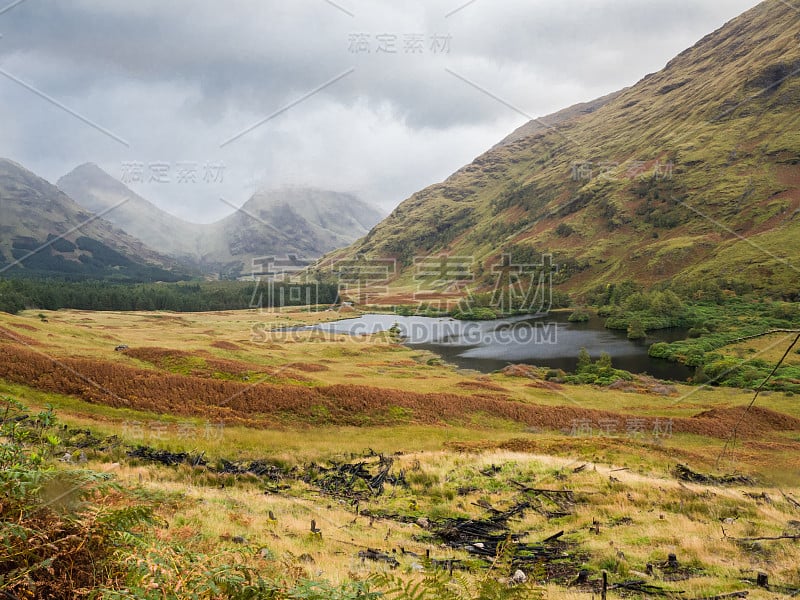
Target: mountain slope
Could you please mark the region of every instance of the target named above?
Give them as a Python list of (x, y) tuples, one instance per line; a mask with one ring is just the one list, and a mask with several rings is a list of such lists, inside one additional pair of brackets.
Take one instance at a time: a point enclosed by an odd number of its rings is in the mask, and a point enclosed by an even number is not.
[[(160, 209), (139, 195), (92, 163), (87, 163), (75, 169), (57, 182), (58, 187), (84, 208), (96, 214), (104, 213), (104, 218), (115, 224), (152, 247), (159, 248), (165, 253), (178, 258), (194, 257), (199, 251), (197, 244), (203, 227), (188, 223)], [(109, 212), (105, 212), (124, 201), (125, 203)]]
[(181, 279), (183, 273), (164, 270), (174, 266), (174, 261), (158, 253), (106, 221), (83, 209), (57, 188), (20, 165), (9, 160), (0, 159), (0, 266), (6, 274), (69, 275), (76, 277), (105, 277), (140, 281)]
[(695, 280), (717, 277), (747, 281), (756, 287), (797, 295), (800, 247), (800, 51), (800, 13), (777, 0), (768, 0), (725, 25), (670, 61), (662, 71), (649, 75), (592, 112), (559, 121), (550, 129), (530, 124), (445, 180), (413, 195), (363, 239), (347, 249), (328, 256), (327, 261), (360, 255), (398, 258), (403, 268), (396, 284), (411, 283), (413, 256), (443, 253), (474, 256), (473, 268), (487, 286), (491, 285), (491, 265), (508, 253), (515, 262), (539, 262), (542, 253), (552, 253), (560, 269), (558, 279), (566, 290), (581, 292), (601, 284), (632, 278), (647, 284), (670, 279)]
[(606, 105), (626, 90), (620, 90), (588, 102), (580, 103), (559, 111), (524, 124), (501, 141), (495, 147), (507, 145), (534, 135), (538, 133), (542, 133), (558, 125), (592, 113)]
[(298, 215), (314, 226), (327, 231), (337, 238), (352, 242), (367, 234), (385, 215), (370, 205), (349, 194), (305, 188), (286, 188), (279, 190), (262, 191), (253, 196), (246, 206), (252, 208), (256, 206), (270, 207), (279, 206), (288, 206)]
[(127, 198), (129, 202), (107, 214), (107, 218), (129, 233), (181, 261), (207, 272), (219, 272), (229, 276), (248, 272), (253, 259), (270, 255), (283, 256), (294, 254), (304, 258), (316, 258), (333, 249), (345, 246), (367, 233), (383, 216), (374, 209), (351, 195), (311, 189), (291, 189), (257, 193), (237, 212), (213, 224), (195, 224), (184, 221), (167, 213), (140, 196), (93, 164), (84, 164), (60, 179), (57, 185), (81, 205), (95, 212), (107, 210)]

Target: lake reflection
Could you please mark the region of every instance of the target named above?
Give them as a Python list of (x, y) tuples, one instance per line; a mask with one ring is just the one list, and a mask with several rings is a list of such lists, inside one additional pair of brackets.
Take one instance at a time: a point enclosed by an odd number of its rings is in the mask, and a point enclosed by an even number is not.
[(647, 352), (650, 344), (660, 341), (674, 341), (686, 338), (685, 329), (662, 330), (650, 333), (645, 341), (628, 341), (625, 331), (617, 331), (604, 328), (602, 319), (594, 318), (585, 323), (569, 323), (567, 313), (551, 313), (539, 317), (524, 316), (492, 321), (460, 321), (449, 318), (408, 317), (374, 314), (318, 325), (312, 328), (335, 333), (358, 335), (377, 333), (388, 329), (397, 324), (406, 345), (431, 351), (457, 366), (487, 373), (501, 369), (510, 364), (521, 363), (575, 371), (579, 351), (584, 346), (594, 359), (604, 352), (610, 354), (615, 367), (635, 373), (648, 373), (659, 378), (682, 381), (691, 376), (691, 369), (679, 364), (649, 357)]

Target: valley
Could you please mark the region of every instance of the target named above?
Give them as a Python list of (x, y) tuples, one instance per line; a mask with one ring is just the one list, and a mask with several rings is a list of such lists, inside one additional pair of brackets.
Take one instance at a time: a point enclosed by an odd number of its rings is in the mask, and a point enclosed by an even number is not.
[[(698, 1), (677, 7), (646, 3), (468, 3), (445, 10), (432, 0), (411, 8), (394, 3), (318, 2), (277, 6), (246, 0), (224, 9), (201, 2), (112, 6), (88, 0), (69, 7), (17, 1), (0, 10), (2, 57), (0, 104), (10, 106), (0, 161), (0, 600), (567, 600), (655, 598), (691, 600), (787, 600), (800, 596), (800, 9), (785, 0)], [(211, 188), (158, 176), (188, 156), (220, 169)], [(116, 165), (138, 165), (137, 177), (112, 177)]]
[[(757, 573), (768, 572), (771, 582), (795, 588), (798, 551), (791, 529), (797, 518), (800, 412), (791, 394), (766, 393), (748, 410), (752, 390), (670, 384), (637, 375), (628, 387), (555, 383), (546, 378), (545, 369), (518, 365), (487, 375), (450, 366), (430, 352), (404, 346), (388, 332), (357, 336), (296, 329), (297, 325), (322, 324), (354, 314), (289, 310), (198, 313), (60, 311), (0, 315), (0, 393), (10, 408), (21, 402), (32, 414), (52, 408), (58, 421), (51, 454), (71, 457), (58, 470), (88, 469), (111, 474), (127, 491), (102, 502), (148, 505), (159, 523), (139, 540), (130, 559), (141, 589), (199, 584), (217, 568), (222, 581), (250, 568), (290, 594), (315, 580), (316, 597), (358, 597), (355, 587), (386, 590), (416, 577), (428, 559), (457, 565), (456, 571), (477, 585), (496, 569), (501, 581), (518, 567), (527, 574), (526, 593), (568, 598), (598, 590), (603, 570), (614, 584), (626, 584), (699, 597), (746, 590), (754, 597), (775, 597), (755, 584)], [(736, 473), (744, 478), (728, 485), (687, 481), (678, 465), (697, 473)], [(484, 518), (498, 537), (465, 533), (463, 539), (449, 533), (456, 523), (481, 523)], [(505, 550), (474, 551), (475, 544), (500, 543), (506, 535), (512, 540)], [(449, 566), (425, 576), (425, 585), (434, 590), (439, 576)], [(187, 572), (178, 556), (193, 552), (193, 568)], [(738, 542), (734, 538), (777, 537), (776, 541)], [(757, 357), (773, 351), (758, 341)], [(368, 483), (383, 471), (382, 483)]]

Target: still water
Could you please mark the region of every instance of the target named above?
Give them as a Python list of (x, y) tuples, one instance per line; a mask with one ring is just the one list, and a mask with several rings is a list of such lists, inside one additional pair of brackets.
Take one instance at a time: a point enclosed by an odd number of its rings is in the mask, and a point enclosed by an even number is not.
[(460, 367), (487, 373), (501, 369), (510, 364), (522, 363), (574, 371), (580, 349), (585, 348), (595, 360), (603, 351), (611, 355), (614, 366), (634, 373), (646, 373), (662, 379), (683, 381), (692, 375), (691, 369), (679, 364), (648, 356), (648, 345), (660, 341), (670, 342), (686, 338), (686, 331), (681, 329), (662, 330), (649, 333), (645, 341), (629, 341), (626, 332), (606, 329), (602, 319), (595, 318), (585, 323), (569, 323), (567, 313), (551, 313), (544, 316), (526, 316), (490, 321), (460, 321), (449, 318), (408, 317), (374, 314), (318, 325), (312, 328), (327, 332), (360, 335), (376, 333), (387, 330), (396, 323), (405, 344), (411, 347), (430, 350), (449, 362)]

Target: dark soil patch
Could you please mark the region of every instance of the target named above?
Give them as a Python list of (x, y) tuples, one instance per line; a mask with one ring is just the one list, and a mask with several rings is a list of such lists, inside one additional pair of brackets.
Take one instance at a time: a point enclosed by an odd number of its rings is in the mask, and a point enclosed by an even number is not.
[(331, 370), (327, 366), (320, 364), (300, 362), (295, 362), (286, 365), (286, 367), (305, 372), (310, 373), (322, 372)]
[(489, 382), (477, 380), (472, 380), (468, 381), (463, 381), (458, 383), (457, 386), (469, 390), (485, 390), (501, 392), (508, 392), (507, 389), (499, 385)]
[(227, 341), (222, 340), (220, 341), (215, 341), (210, 345), (215, 348), (224, 350), (233, 351), (241, 350), (240, 346), (234, 343)]

